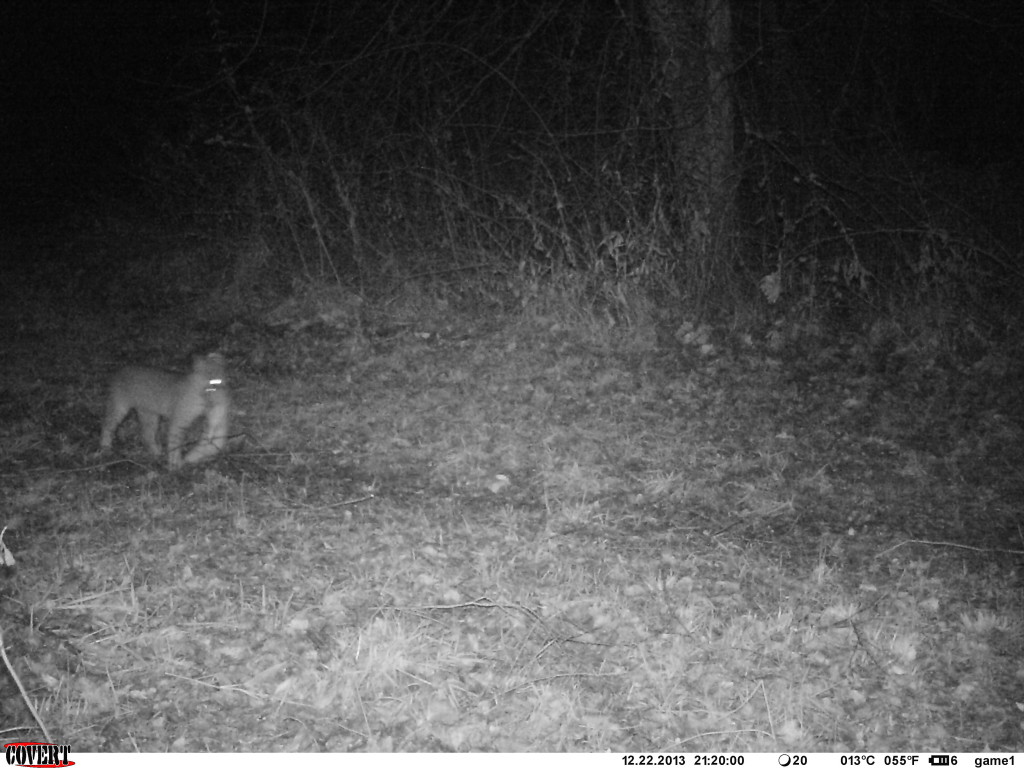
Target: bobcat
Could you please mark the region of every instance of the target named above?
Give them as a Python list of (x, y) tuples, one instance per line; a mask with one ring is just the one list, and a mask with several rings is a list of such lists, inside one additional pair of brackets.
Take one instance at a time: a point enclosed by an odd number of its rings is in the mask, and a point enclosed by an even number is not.
[[(145, 445), (153, 456), (159, 457), (162, 453), (156, 438), (160, 419), (167, 419), (167, 442), (168, 464), (172, 471), (184, 464), (196, 463), (212, 457), (225, 448), (228, 434), (230, 399), (225, 377), (225, 362), (221, 353), (214, 353), (194, 357), (191, 371), (183, 375), (150, 367), (129, 366), (118, 371), (111, 381), (100, 443), (102, 452), (110, 451), (116, 429), (132, 409), (137, 412)], [(207, 419), (203, 438), (182, 458), (183, 446), (186, 431), (200, 415)]]

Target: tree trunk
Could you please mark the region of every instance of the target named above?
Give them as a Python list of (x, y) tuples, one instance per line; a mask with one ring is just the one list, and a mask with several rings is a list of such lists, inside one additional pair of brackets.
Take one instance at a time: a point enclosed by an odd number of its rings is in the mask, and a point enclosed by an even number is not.
[(698, 279), (697, 288), (707, 290), (727, 276), (732, 249), (729, 237), (735, 230), (736, 220), (733, 105), (730, 77), (732, 32), (730, 0), (644, 0), (661, 74), (661, 91), (668, 104), (672, 122), (671, 129), (673, 180), (676, 213), (685, 233), (686, 253), (682, 255), (685, 276)]

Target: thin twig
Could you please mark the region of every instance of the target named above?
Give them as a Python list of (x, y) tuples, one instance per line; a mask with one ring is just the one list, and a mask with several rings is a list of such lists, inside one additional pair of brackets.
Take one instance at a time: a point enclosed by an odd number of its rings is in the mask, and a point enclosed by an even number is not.
[(976, 552), (987, 553), (996, 553), (1020, 555), (1024, 555), (1024, 550), (1013, 550), (997, 548), (981, 548), (954, 542), (936, 541), (913, 539), (909, 539), (901, 542), (877, 554), (876, 557), (882, 556), (898, 548), (908, 544), (921, 544), (931, 546), (941, 546), (958, 548)]
[(14, 681), (23, 699), (43, 734), (47, 742), (53, 744), (53, 740), (49, 733), (47, 728), (30, 699), (21, 681), (14, 669), (6, 653), (3, 640), (3, 630), (0, 626), (0, 654), (7, 669)]

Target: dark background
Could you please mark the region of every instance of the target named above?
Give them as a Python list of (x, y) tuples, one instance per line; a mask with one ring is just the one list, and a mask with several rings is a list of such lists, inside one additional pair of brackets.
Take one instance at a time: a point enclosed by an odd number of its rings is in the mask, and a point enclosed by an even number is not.
[[(5, 207), (23, 212), (60, 201), (71, 205), (84, 194), (125, 186), (145, 149), (150, 128), (165, 123), (217, 76), (209, 11), (216, 6), (225, 32), (259, 34), (262, 51), (296, 42), (308, 45), (333, 22), (338, 26), (329, 58), (355, 56), (366, 45), (386, 45), (395, 18), (421, 18), (425, 30), (436, 23), (435, 38), (451, 39), (459, 18), (494, 18), (489, 3), (399, 3), (397, 12), (390, 3), (323, 3), (292, 0), (266, 3), (139, 0), (129, 3), (100, 0), (5, 2), (0, 30), (0, 70), (4, 79), (0, 112)], [(764, 72), (765, 63), (786, 55), (786, 76), (800, 79), (803, 103), (790, 106), (805, 116), (817, 103), (837, 111), (816, 118), (837, 121), (852, 132), (886, 128), (909, 150), (935, 153), (940, 161), (977, 166), (1021, 160), (1020, 121), (1024, 104), (1024, 3), (989, 0), (842, 0), (783, 0), (770, 4), (735, 2), (738, 79)], [(507, 7), (497, 20), (512, 41), (552, 3), (518, 1), (498, 4)], [(593, 25), (619, 23), (612, 3), (594, 2), (561, 3), (593, 18)], [(363, 13), (363, 26), (351, 23), (354, 12)], [(532, 38), (530, 45), (545, 46), (543, 35)], [(844, 103), (835, 104), (835, 91), (844, 90)]]

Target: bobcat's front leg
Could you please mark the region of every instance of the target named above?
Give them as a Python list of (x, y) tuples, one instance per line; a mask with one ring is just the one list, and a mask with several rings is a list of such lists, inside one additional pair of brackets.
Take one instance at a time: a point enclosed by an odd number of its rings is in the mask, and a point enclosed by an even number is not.
[[(230, 398), (226, 389), (221, 388), (206, 392), (209, 406), (206, 412), (206, 428), (200, 441), (184, 457), (184, 464), (194, 464), (205, 460), (224, 450), (226, 446), (229, 433), (229, 422)], [(180, 463), (180, 450), (178, 456)]]

